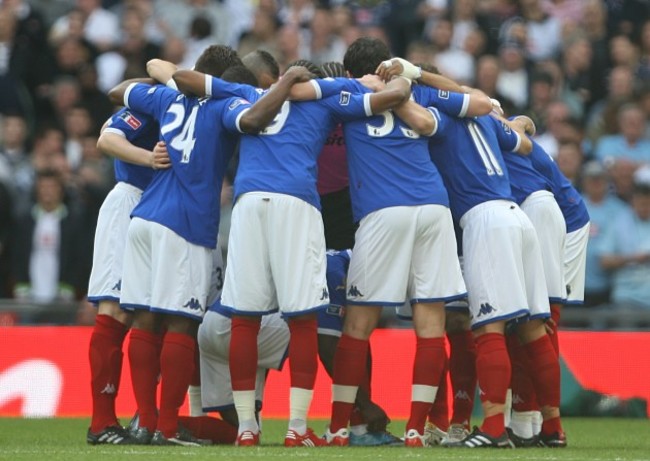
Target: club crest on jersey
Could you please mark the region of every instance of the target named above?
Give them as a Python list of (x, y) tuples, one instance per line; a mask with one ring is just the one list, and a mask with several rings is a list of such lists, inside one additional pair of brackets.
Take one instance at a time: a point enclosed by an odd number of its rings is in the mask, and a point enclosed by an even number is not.
[(229, 109), (229, 110), (233, 110), (237, 107), (243, 104), (249, 104), (247, 103), (249, 102), (244, 99), (237, 99), (230, 104)]
[(134, 129), (137, 129), (141, 126), (142, 122), (140, 121), (133, 115), (129, 112), (124, 112), (120, 117), (124, 122)]
[(449, 91), (443, 90), (439, 90), (439, 98), (442, 99), (449, 99)]
[(351, 93), (344, 91), (343, 90), (340, 94), (340, 98), (339, 103), (341, 106), (345, 106), (349, 105), (351, 97)]
[(503, 130), (504, 128), (505, 133), (510, 134), (511, 134), (511, 130), (510, 126), (502, 122)]

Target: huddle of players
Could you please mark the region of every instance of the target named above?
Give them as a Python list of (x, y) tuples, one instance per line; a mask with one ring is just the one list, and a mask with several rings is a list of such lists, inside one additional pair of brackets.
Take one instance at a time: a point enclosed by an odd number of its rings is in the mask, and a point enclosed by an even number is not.
[[(159, 167), (149, 185), (129, 180), (135, 168), (118, 161), (116, 194), (122, 194), (111, 214), (129, 223), (122, 264), (117, 224), (99, 222), (94, 264), (106, 281), (93, 286), (100, 277), (91, 276), (90, 299), (100, 305), (90, 347), (94, 409), (87, 440), (91, 443), (142, 442), (189, 445), (203, 443), (179, 427), (178, 411), (194, 372), (195, 337), (209, 294), (210, 274), (223, 291), (221, 300), (214, 303), (206, 316), (219, 320), (202, 323), (198, 342), (222, 341), (229, 336), (227, 357), (202, 358), (203, 408), (222, 410), (234, 403), (237, 424), (236, 445), (258, 445), (260, 431), (256, 415), (261, 384), (259, 369), (278, 366), (281, 357), (265, 364), (258, 352), (272, 312), (280, 310), (287, 323), (280, 328), (291, 361), (290, 418), (285, 446), (347, 445), (354, 440), (347, 428), (362, 389), (367, 389), (368, 338), (378, 322), (382, 306), (399, 306), (409, 301), (417, 342), (412, 387), (411, 412), (403, 442), (408, 446), (427, 446), (432, 431), (425, 431), (427, 416), (441, 428), (433, 403), (448, 365), (444, 347), (445, 303), (468, 298), (471, 324), (476, 340), (476, 370), (485, 417), (482, 427), (468, 433), (469, 413), (463, 421), (463, 433), (452, 446), (511, 446), (511, 438), (526, 444), (532, 436), (506, 432), (504, 417), (507, 391), (512, 382), (516, 414), (526, 387), (528, 413), (540, 408), (543, 418), (539, 440), (549, 446), (566, 446), (559, 416), (559, 367), (557, 351), (543, 321), (551, 316), (542, 256), (535, 227), (515, 203), (504, 159), (537, 150), (523, 131), (533, 129), (528, 120), (499, 121), (488, 97), (398, 59), (391, 61), (388, 50), (380, 41), (362, 38), (349, 47), (343, 64), (353, 79), (308, 80), (312, 75), (304, 68), (292, 67), (269, 92), (225, 81), (227, 69), (239, 61), (224, 47), (210, 47), (197, 62), (195, 71), (175, 71), (174, 67), (154, 62), (149, 74), (175, 88), (126, 81), (110, 92), (111, 99), (128, 107), (112, 118), (102, 136), (113, 135), (111, 152), (130, 162)], [(313, 391), (319, 349), (317, 313), (327, 311), (333, 288), (327, 284), (325, 243), (316, 184), (316, 162), (328, 134), (342, 121), (345, 138), (353, 215), (359, 225), (347, 275), (346, 313), (333, 362), (333, 399), (331, 424), (322, 440), (307, 427), (306, 418)], [(238, 137), (240, 154), (225, 281), (220, 264), (214, 262), (221, 181)], [(135, 437), (119, 428), (114, 410), (127, 318), (120, 308), (134, 310), (129, 349), (133, 387), (140, 419)], [(228, 362), (233, 401), (210, 397), (219, 382), (207, 363)], [(511, 351), (518, 350), (520, 365), (511, 368), (505, 337), (506, 323), (514, 329)], [(464, 280), (457, 255), (454, 221), (462, 230)], [(158, 139), (157, 121), (170, 158), (150, 149)], [(564, 248), (558, 247), (552, 278), (561, 278)], [(458, 332), (466, 349), (473, 346), (462, 320)], [(553, 196), (533, 191), (531, 208)], [(142, 127), (156, 126), (148, 140), (144, 140)], [(161, 382), (160, 406), (155, 404), (158, 376)], [(182, 96), (176, 89), (210, 99)], [(454, 344), (452, 340), (452, 385), (454, 378)], [(364, 75), (376, 73), (390, 83)]]

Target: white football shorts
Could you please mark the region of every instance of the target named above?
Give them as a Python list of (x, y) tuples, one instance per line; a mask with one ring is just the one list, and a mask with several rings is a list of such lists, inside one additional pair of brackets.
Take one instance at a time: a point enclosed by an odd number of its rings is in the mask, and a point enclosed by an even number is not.
[(567, 292), (567, 299), (566, 304), (573, 305), (581, 305), (584, 301), (585, 273), (586, 269), (586, 255), (589, 236), (590, 223), (573, 232), (567, 233), (564, 262), (564, 267)]
[(88, 300), (94, 304), (106, 300), (120, 302), (124, 250), (127, 237), (128, 228), (131, 220), (130, 216), (132, 211), (140, 200), (143, 191), (138, 188), (125, 182), (118, 182), (106, 197), (99, 211), (95, 235), (92, 268), (89, 281)]
[(390, 207), (378, 210), (363, 218), (357, 231), (347, 279), (347, 304), (381, 306), (398, 306), (406, 303), (448, 302), (466, 296), (466, 290), (458, 260), (456, 243), (451, 214), (447, 207), (440, 205)]
[(535, 229), (529, 219), (514, 202), (503, 200), (494, 200), (482, 203), (472, 208), (462, 216), (460, 222), (463, 232), (464, 273), (469, 295), (470, 315), (473, 329), (498, 321), (505, 321), (527, 316), (531, 318), (545, 318), (550, 316), (550, 309), (540, 249)]
[(552, 193), (547, 191), (537, 191), (532, 194), (521, 204), (521, 208), (531, 221), (536, 231), (540, 247), (549, 300), (552, 303), (563, 303), (566, 298), (566, 284), (564, 278), (564, 257), (566, 234), (566, 224), (561, 211)]
[[(232, 408), (234, 404), (229, 366), (229, 352), (231, 333), (231, 320), (220, 313), (208, 310), (199, 328), (198, 333), (198, 343), (200, 352), (201, 391), (203, 411), (217, 411)], [(286, 323), (279, 314), (263, 316), (258, 338), (258, 365), (256, 377), (256, 401), (258, 409), (261, 409), (266, 373), (268, 369), (280, 370), (286, 357), (289, 340), (289, 331)]]
[(232, 312), (247, 315), (261, 315), (280, 310), (284, 316), (295, 316), (324, 309), (330, 304), (326, 275), (326, 251), (321, 213), (314, 207), (301, 199), (284, 194), (261, 192), (251, 192), (239, 197), (232, 212), (226, 273), (221, 305)]
[(190, 243), (166, 227), (160, 224), (134, 217), (129, 227), (124, 259), (121, 306), (127, 310), (144, 309), (158, 313), (183, 316), (200, 321), (205, 313), (213, 261), (213, 250), (208, 248)]

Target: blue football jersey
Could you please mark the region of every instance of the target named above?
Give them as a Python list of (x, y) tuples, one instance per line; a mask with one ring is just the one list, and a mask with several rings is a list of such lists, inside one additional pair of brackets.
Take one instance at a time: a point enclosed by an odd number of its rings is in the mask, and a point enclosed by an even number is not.
[(501, 122), (488, 115), (470, 118), (456, 118), (434, 108), (430, 108), (439, 123), (429, 143), (431, 158), (442, 175), (449, 194), (451, 209), (454, 220), (458, 222), (465, 213), (476, 205), (492, 200), (513, 200), (509, 177), (501, 151), (516, 151), (520, 143), (519, 135)]
[(534, 168), (530, 157), (526, 155), (521, 155), (514, 152), (504, 152), (503, 156), (508, 172), (512, 193), (516, 203), (520, 205), (528, 196), (537, 191), (543, 190), (552, 191), (552, 187), (549, 180)]
[(572, 232), (582, 228), (589, 222), (589, 216), (587, 208), (580, 194), (563, 174), (550, 155), (537, 143), (533, 140), (533, 149), (530, 156), (534, 168), (550, 181), (553, 193), (566, 221), (567, 233)]
[[(151, 116), (142, 113), (135, 112), (123, 107), (110, 118), (104, 131), (114, 133), (123, 136), (132, 144), (138, 147), (148, 150), (152, 150), (159, 139), (159, 125)], [(146, 189), (152, 179), (154, 174), (154, 170), (148, 167), (131, 164), (115, 158), (114, 165), (115, 177), (116, 181), (130, 184), (142, 190)]]
[(159, 122), (161, 137), (165, 141), (172, 164), (172, 168), (157, 171), (151, 184), (134, 210), (132, 216), (155, 222), (167, 227), (189, 242), (210, 248), (216, 247), (219, 220), (221, 191), (224, 172), (238, 140), (238, 121), (243, 112), (250, 108), (250, 102), (242, 98), (232, 98), (215, 100), (187, 97), (162, 85), (153, 86), (136, 84), (128, 88), (124, 98), (125, 105), (131, 109), (148, 114)]
[[(363, 94), (341, 93), (340, 89), (347, 85), (347, 80), (338, 82), (329, 80), (311, 80), (319, 96), (328, 96), (319, 100), (296, 102), (286, 101), (273, 121), (259, 135), (242, 135), (240, 147), (240, 161), (234, 185), (234, 199), (248, 192), (262, 191), (292, 195), (320, 209), (320, 201), (316, 186), (317, 176), (317, 160), (328, 135), (338, 122), (353, 119), (364, 118), (370, 113), (368, 97)], [(230, 93), (232, 89), (246, 92), (246, 97), (254, 101), (264, 96), (265, 92), (246, 85), (231, 84), (213, 77), (210, 84), (206, 83), (207, 94), (222, 96)]]
[[(432, 204), (449, 205), (449, 199), (439, 172), (430, 160), (427, 147), (428, 137), (418, 135), (390, 110), (363, 120), (350, 121), (344, 124), (344, 134), (346, 143), (351, 197), (353, 208), (354, 221), (358, 221), (368, 214), (377, 210), (394, 206), (414, 206)], [(456, 113), (461, 113), (463, 102), (462, 95), (443, 93), (444, 99), (437, 98), (437, 90), (422, 87), (414, 87), (413, 94), (415, 101), (423, 105), (438, 104), (455, 106)], [(359, 92), (370, 94), (369, 90), (356, 81), (351, 81), (351, 86)], [(340, 95), (341, 103), (345, 103), (348, 93), (342, 91)]]
[(342, 332), (343, 312), (346, 301), (346, 281), (351, 255), (351, 250), (346, 250), (338, 251), (330, 249), (327, 253), (327, 268), (326, 272), (327, 282), (330, 299), (330, 304), (327, 309), (319, 311), (317, 318), (319, 331)]

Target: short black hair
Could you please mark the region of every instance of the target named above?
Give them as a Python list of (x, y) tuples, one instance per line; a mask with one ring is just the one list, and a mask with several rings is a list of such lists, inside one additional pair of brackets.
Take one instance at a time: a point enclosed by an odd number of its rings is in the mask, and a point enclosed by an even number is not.
[(347, 77), (346, 73), (345, 68), (341, 62), (331, 61), (332, 62), (327, 62), (321, 65), (321, 69), (324, 75), (327, 77), (335, 78), (340, 77)]
[(243, 64), (255, 74), (259, 79), (259, 75), (265, 72), (269, 73), (275, 81), (279, 78), (280, 72), (279, 66), (276, 60), (270, 52), (260, 49), (259, 49), (249, 53), (245, 56), (242, 59)]
[(351, 44), (345, 54), (343, 63), (346, 70), (355, 78), (360, 78), (367, 74), (374, 74), (380, 63), (391, 58), (390, 50), (387, 45), (378, 39), (369, 37), (361, 37)]
[(242, 66), (243, 64), (236, 51), (231, 48), (232, 47), (221, 45), (211, 45), (204, 50), (197, 60), (195, 66), (195, 70), (216, 77), (221, 77), (224, 71), (230, 67), (237, 65)]
[(292, 62), (287, 65), (287, 69), (297, 66), (305, 67), (308, 71), (315, 75), (316, 78), (324, 78), (325, 75), (319, 66), (316, 65), (311, 61), (304, 59), (299, 59)]
[(253, 72), (244, 66), (231, 66), (222, 74), (221, 79), (230, 82), (246, 84), (256, 87), (259, 85), (256, 77)]

